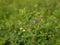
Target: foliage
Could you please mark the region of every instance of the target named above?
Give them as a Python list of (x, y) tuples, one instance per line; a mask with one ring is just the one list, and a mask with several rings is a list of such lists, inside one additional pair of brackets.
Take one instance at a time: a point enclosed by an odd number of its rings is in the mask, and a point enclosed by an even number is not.
[(0, 45), (60, 45), (60, 0), (0, 0)]

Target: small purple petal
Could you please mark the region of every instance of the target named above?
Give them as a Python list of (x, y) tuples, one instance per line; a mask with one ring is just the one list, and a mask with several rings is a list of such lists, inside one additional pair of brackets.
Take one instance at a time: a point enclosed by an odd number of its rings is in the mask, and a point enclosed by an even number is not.
[(40, 21), (37, 19), (36, 18), (35, 23), (38, 23)]

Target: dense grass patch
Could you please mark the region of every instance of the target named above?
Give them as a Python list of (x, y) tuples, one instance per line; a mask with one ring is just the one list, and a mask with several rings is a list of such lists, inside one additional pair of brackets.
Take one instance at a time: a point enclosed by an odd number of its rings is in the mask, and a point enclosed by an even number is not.
[(60, 45), (60, 0), (0, 0), (0, 45)]

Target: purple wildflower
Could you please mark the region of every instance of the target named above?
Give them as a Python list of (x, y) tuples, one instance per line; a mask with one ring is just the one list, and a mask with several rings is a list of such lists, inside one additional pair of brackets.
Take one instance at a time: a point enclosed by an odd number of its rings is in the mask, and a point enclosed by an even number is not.
[(39, 21), (38, 19), (35, 19), (35, 20), (36, 25)]

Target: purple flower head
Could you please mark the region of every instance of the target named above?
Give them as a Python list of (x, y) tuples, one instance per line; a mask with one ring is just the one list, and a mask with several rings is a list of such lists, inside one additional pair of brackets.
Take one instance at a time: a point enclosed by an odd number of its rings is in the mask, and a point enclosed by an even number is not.
[(38, 19), (35, 19), (35, 20), (36, 25), (39, 21)]

